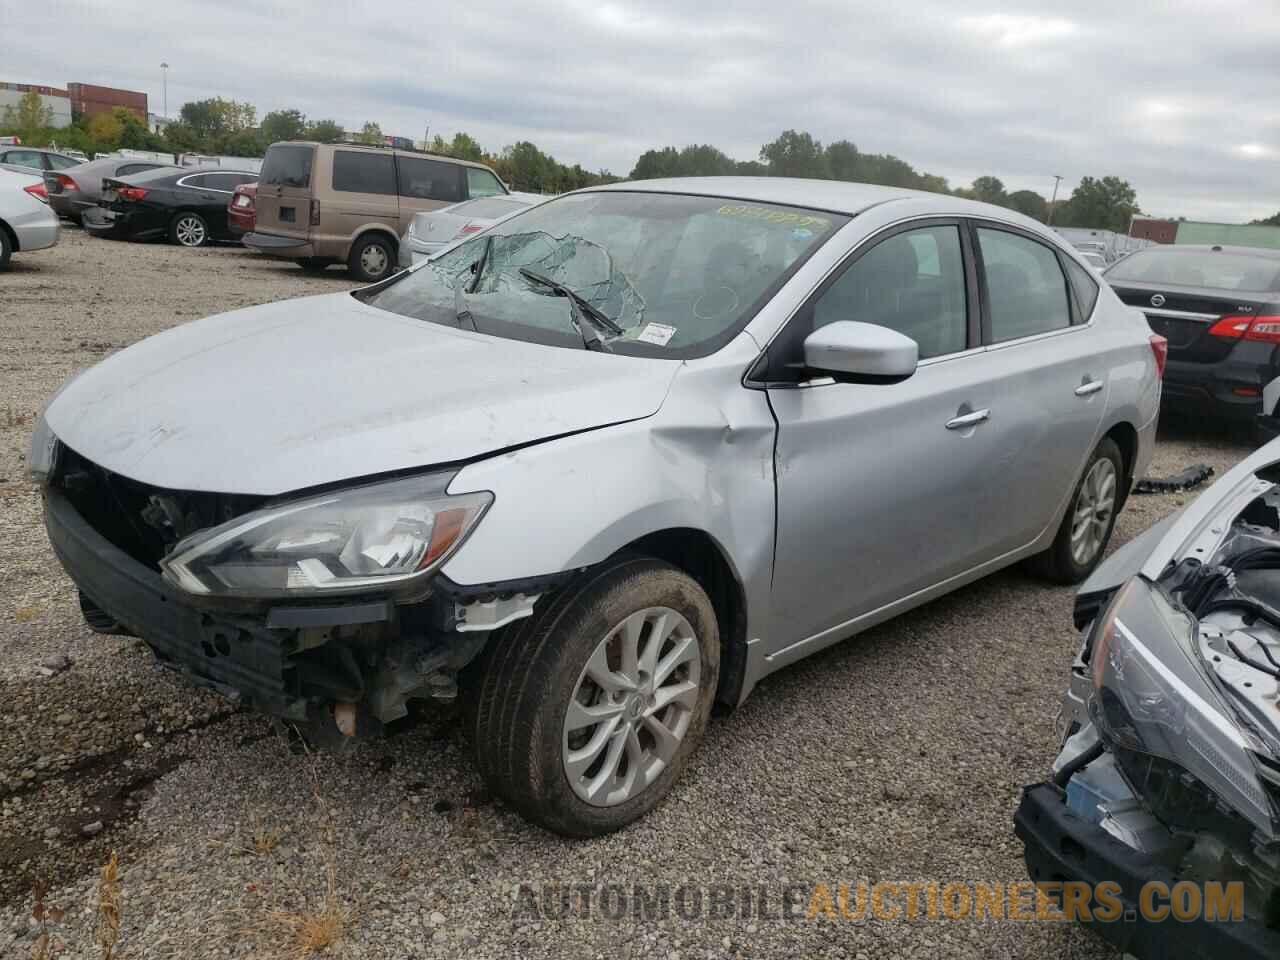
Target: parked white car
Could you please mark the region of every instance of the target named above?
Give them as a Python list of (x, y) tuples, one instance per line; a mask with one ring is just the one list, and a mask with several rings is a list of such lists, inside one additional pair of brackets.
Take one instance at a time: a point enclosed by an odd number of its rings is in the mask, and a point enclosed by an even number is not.
[(458, 203), (438, 210), (417, 213), (410, 222), (408, 229), (401, 239), (398, 262), (401, 268), (406, 268), (442, 250), (456, 240), (482, 230), (521, 211), (552, 198), (537, 194), (512, 192), (507, 194), (480, 197)]
[(45, 185), (41, 176), (34, 172), (29, 174), (0, 168), (0, 270), (7, 269), (11, 255), (16, 251), (28, 252), (53, 246), (59, 239), (59, 219), (48, 204)]

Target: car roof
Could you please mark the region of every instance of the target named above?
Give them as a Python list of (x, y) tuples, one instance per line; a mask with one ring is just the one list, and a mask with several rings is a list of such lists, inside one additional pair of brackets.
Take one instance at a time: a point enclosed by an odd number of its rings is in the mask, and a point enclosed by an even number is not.
[(1194, 252), (1205, 253), (1218, 252), (1235, 255), (1252, 256), (1262, 259), (1280, 260), (1280, 249), (1234, 245), (1186, 244), (1156, 244), (1133, 252), (1165, 251), (1189, 253)]
[(1044, 225), (1011, 209), (939, 193), (855, 182), (777, 177), (688, 177), (621, 182), (588, 188), (579, 192), (622, 191), (662, 193), (679, 193), (814, 208), (851, 216), (882, 203), (906, 200), (929, 200), (939, 215), (978, 216), (1022, 223), (1043, 233)]
[(391, 153), (408, 157), (416, 157), (441, 161), (485, 170), (493, 173), (491, 168), (486, 164), (422, 151), (369, 144), (341, 142), (296, 141), (279, 141), (270, 145), (267, 149), (279, 145), (328, 147), (377, 153)]

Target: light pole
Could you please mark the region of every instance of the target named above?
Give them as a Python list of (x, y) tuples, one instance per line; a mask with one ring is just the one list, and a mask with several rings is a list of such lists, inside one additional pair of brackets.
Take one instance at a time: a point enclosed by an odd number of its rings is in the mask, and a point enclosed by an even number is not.
[(1047, 225), (1052, 225), (1056, 202), (1056, 198), (1060, 182), (1064, 177), (1060, 175), (1054, 175), (1055, 182), (1049, 207)]
[(168, 62), (163, 62), (159, 65), (162, 70), (163, 100), (163, 116), (166, 121), (168, 120), (167, 101), (167, 71), (169, 67)]

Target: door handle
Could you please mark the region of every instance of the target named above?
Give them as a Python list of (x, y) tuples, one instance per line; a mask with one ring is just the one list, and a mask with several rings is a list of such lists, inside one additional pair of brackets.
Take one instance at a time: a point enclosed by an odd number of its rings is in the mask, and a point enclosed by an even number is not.
[(1074, 390), (1075, 395), (1080, 397), (1087, 396), (1102, 390), (1104, 385), (1102, 381), (1093, 380), (1084, 382)]
[(984, 408), (973, 412), (957, 416), (946, 422), (945, 427), (950, 430), (964, 429), (981, 423), (989, 419), (990, 413), (989, 408)]

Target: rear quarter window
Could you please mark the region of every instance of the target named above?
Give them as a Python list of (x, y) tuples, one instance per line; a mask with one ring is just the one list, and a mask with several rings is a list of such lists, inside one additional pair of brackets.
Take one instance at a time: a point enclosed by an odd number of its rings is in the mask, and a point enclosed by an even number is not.
[(260, 176), (260, 183), (283, 187), (306, 188), (310, 185), (315, 151), (314, 147), (302, 145), (273, 145), (267, 150)]
[(1081, 322), (1087, 323), (1091, 317), (1099, 295), (1100, 289), (1095, 279), (1083, 268), (1077, 263), (1064, 257), (1067, 270), (1068, 278), (1078, 305)]
[(343, 150), (339, 150), (334, 153), (332, 186), (335, 191), (387, 195), (396, 195), (396, 176), (393, 156), (389, 154), (380, 154)]
[(396, 160), (398, 167), (400, 195), (410, 198), (456, 202), (463, 199), (461, 169), (458, 165), (424, 158), (398, 156)]

